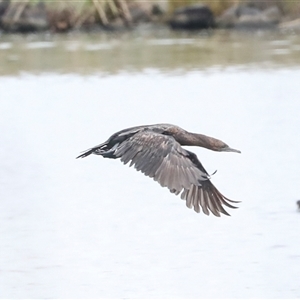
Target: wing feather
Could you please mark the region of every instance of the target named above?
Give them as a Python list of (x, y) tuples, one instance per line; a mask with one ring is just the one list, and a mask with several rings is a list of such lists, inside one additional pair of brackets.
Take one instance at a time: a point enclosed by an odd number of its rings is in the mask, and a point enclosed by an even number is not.
[(192, 208), (193, 206), (192, 207), (193, 202), (192, 204), (193, 196), (193, 191), (192, 193), (193, 186), (191, 186), (191, 187), (188, 191), (187, 189), (186, 201), (186, 205), (188, 208)]
[(197, 213), (200, 213), (200, 208), (198, 198), (199, 197), (198, 193), (200, 189), (198, 188), (199, 187), (194, 185), (193, 187), (194, 187), (193, 203), (194, 209)]
[(228, 202), (237, 203), (222, 195), (209, 180), (209, 176), (195, 154), (184, 149), (172, 136), (166, 135), (149, 130), (142, 130), (122, 141), (118, 146), (114, 153), (115, 157), (119, 157), (125, 165), (130, 161), (130, 166), (134, 166), (137, 170), (152, 178), (162, 186), (167, 188), (173, 193), (177, 195), (181, 193), (181, 199), (185, 200), (187, 207), (192, 208), (199, 213), (201, 208), (204, 214), (209, 215), (210, 211), (216, 216), (220, 216), (220, 213), (229, 215), (222, 206), (224, 205), (234, 209), (235, 207)]
[(201, 189), (202, 194), (203, 192), (203, 197), (200, 197), (200, 205), (203, 211), (206, 215), (209, 215), (209, 212), (207, 208), (207, 204), (209, 200), (207, 199), (209, 199), (208, 192), (205, 190)]
[(218, 200), (216, 196), (214, 196), (216, 195), (212, 193), (211, 193), (209, 198), (208, 196), (208, 207), (211, 212), (216, 216), (220, 216), (221, 215), (217, 212), (217, 208), (216, 204)]

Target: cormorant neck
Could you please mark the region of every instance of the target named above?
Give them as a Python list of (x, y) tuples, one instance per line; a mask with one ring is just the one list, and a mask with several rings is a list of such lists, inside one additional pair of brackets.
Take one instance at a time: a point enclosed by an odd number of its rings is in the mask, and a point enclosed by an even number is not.
[(187, 132), (184, 133), (184, 134), (180, 136), (178, 141), (181, 145), (192, 146), (197, 146), (205, 148), (216, 151), (218, 151), (220, 146), (225, 143), (219, 140), (202, 134)]

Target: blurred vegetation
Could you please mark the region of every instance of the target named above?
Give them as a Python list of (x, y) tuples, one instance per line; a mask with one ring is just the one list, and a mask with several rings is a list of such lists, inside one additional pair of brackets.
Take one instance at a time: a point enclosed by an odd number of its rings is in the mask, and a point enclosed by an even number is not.
[(213, 11), (216, 15), (218, 15), (231, 6), (240, 2), (242, 1), (234, 0), (214, 0), (208, 1), (186, 0), (168, 0), (169, 6), (169, 11), (172, 12), (177, 8), (187, 5), (199, 4), (200, 3), (208, 5)]
[[(93, 6), (93, 1), (91, 0), (10, 0), (11, 3), (24, 3), (37, 4), (41, 2), (45, 3), (47, 7), (49, 7), (57, 10), (61, 10), (66, 8), (70, 8), (74, 9), (78, 12), (79, 12), (84, 8), (88, 8)], [(101, 0), (102, 3), (108, 2), (112, 2), (112, 0)], [(1, 1), (6, 1), (4, 0), (0, 0)]]
[[(175, 9), (188, 5), (199, 4), (205, 4), (209, 6), (217, 17), (219, 15), (225, 10), (230, 7), (234, 5), (243, 4), (249, 4), (263, 8), (274, 5), (277, 5), (284, 14), (296, 17), (300, 17), (300, 0), (201, 0), (138, 0), (125, 0), (127, 3), (151, 1), (151, 3), (161, 5), (165, 9), (168, 14), (172, 14)], [(93, 0), (23, 0), (9, 0), (13, 3), (18, 3), (23, 2), (35, 4), (40, 2), (44, 2), (48, 7), (57, 10), (68, 9), (72, 9), (74, 13), (79, 14), (83, 11), (93, 8), (95, 4)], [(111, 8), (109, 9), (114, 11), (114, 0), (97, 0), (102, 6)], [(1, 2), (6, 0), (0, 0)]]
[(276, 5), (281, 9), (283, 13), (296, 16), (300, 16), (300, 0), (242, 0), (206, 0), (201, 1), (193, 0), (168, 0), (169, 8), (170, 13), (175, 9), (187, 5), (198, 4), (200, 3), (208, 5), (216, 15), (220, 15), (223, 11), (230, 7), (234, 5), (243, 4), (249, 4), (264, 8), (269, 6)]
[[(161, 4), (164, 6), (168, 5), (168, 12), (171, 13), (177, 8), (188, 5), (197, 4), (201, 3), (209, 6), (213, 11), (217, 15), (218, 15), (231, 6), (236, 4), (249, 3), (260, 6), (265, 7), (273, 5), (277, 5), (284, 13), (289, 14), (300, 14), (300, 0), (205, 0), (201, 1), (197, 0), (149, 0), (150, 1), (156, 4)], [(79, 12), (83, 9), (93, 5), (93, 0), (76, 0), (78, 1), (70, 0), (43, 0), (47, 5), (59, 9), (72, 6), (71, 7)], [(23, 1), (17, 0), (11, 0), (12, 3), (17, 2), (21, 2), (38, 3), (42, 0), (27, 0)], [(101, 3), (109, 5), (114, 1), (112, 0), (101, 0)], [(148, 0), (127, 0), (127, 2), (139, 2), (148, 1)]]

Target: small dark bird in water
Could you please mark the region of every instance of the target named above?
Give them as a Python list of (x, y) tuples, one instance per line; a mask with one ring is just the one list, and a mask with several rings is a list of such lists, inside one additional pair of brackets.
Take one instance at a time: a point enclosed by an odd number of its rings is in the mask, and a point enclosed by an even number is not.
[(200, 211), (200, 206), (206, 215), (211, 211), (214, 215), (219, 217), (221, 213), (229, 215), (222, 206), (224, 205), (230, 208), (237, 208), (229, 203), (238, 203), (238, 201), (233, 201), (223, 196), (211, 182), (210, 177), (195, 154), (181, 147), (182, 146), (197, 146), (220, 152), (235, 152), (240, 153), (239, 150), (233, 149), (223, 142), (217, 139), (200, 134), (195, 133), (191, 133), (177, 126), (169, 124), (158, 124), (152, 125), (138, 126), (122, 130), (114, 134), (105, 142), (87, 150), (76, 158), (83, 158), (91, 154), (101, 155), (106, 158), (110, 158), (114, 159), (119, 158), (125, 165), (130, 161), (130, 166), (134, 165), (137, 170), (152, 178), (159, 183), (163, 187), (167, 187), (171, 192), (177, 195), (181, 193), (181, 199), (186, 200), (186, 207), (193, 208), (198, 214)]
[(300, 201), (299, 199), (296, 203), (298, 207), (298, 210), (300, 210)]

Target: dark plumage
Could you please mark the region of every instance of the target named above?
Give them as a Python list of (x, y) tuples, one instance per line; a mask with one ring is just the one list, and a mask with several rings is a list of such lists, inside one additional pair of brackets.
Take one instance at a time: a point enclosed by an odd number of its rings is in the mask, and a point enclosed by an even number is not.
[(181, 145), (192, 146), (198, 146), (217, 151), (236, 152), (240, 153), (240, 151), (231, 148), (220, 140), (200, 134), (192, 133), (188, 132), (177, 126), (169, 124), (158, 124), (154, 125), (138, 126), (122, 130), (114, 134), (105, 142), (85, 151), (76, 158), (83, 158), (91, 154), (101, 155), (106, 158), (120, 158), (125, 165), (130, 161), (130, 166), (134, 165), (137, 170), (159, 182), (162, 187), (167, 187), (173, 193), (177, 195), (181, 193), (181, 198), (186, 201), (187, 207), (192, 208), (199, 213), (201, 207), (203, 212), (208, 215), (210, 211), (216, 216), (220, 216), (220, 213), (229, 215), (222, 206), (224, 205), (231, 208), (237, 208), (229, 203), (239, 203), (229, 199), (222, 195), (210, 181), (210, 177), (200, 162), (195, 154), (181, 147)]

